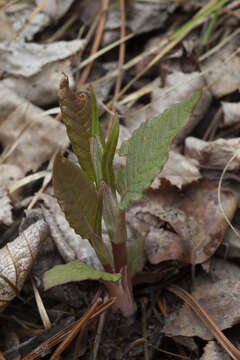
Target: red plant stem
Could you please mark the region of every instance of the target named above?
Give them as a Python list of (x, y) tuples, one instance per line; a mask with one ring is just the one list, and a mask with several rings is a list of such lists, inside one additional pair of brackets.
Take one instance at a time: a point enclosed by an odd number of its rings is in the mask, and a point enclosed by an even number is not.
[(112, 248), (114, 263), (115, 272), (118, 273), (119, 273), (122, 268), (127, 265), (127, 256), (126, 247), (126, 243), (124, 242), (125, 243), (117, 244), (112, 243)]
[(116, 234), (116, 238), (111, 242), (112, 246), (113, 258), (115, 272), (120, 272), (122, 268), (126, 267), (128, 265), (127, 260), (127, 254), (126, 247), (127, 237), (126, 224), (125, 215), (125, 211), (121, 211), (119, 212), (118, 225), (118, 230)]
[(105, 272), (112, 273), (113, 273), (113, 270), (110, 264), (106, 264), (104, 265), (103, 265)]

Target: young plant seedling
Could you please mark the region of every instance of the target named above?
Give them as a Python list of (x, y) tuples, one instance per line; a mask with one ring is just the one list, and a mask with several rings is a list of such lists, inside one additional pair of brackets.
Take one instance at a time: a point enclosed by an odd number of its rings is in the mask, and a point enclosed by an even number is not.
[[(151, 120), (145, 122), (136, 130), (128, 141), (123, 143), (118, 154), (126, 158), (126, 165), (114, 172), (113, 161), (118, 141), (119, 131), (119, 121), (115, 119), (106, 140), (101, 133), (96, 100), (92, 89), (90, 90), (91, 96), (83, 92), (78, 96), (70, 90), (67, 75), (60, 80), (59, 99), (62, 115), (73, 150), (78, 159), (78, 164), (72, 162), (58, 154), (55, 160), (53, 170), (53, 182), (55, 195), (71, 227), (84, 239), (89, 241), (102, 265), (105, 271), (99, 271), (77, 259), (65, 265), (58, 265), (45, 273), (44, 278), (45, 289), (64, 283), (89, 279), (100, 280), (106, 287), (110, 295), (116, 297), (115, 309), (119, 309), (125, 317), (131, 316), (134, 312), (134, 306), (132, 286), (132, 279), (136, 273), (142, 260), (144, 247), (144, 240), (140, 237), (136, 237), (135, 242), (130, 246), (127, 241), (127, 234), (125, 218), (125, 213), (132, 201), (141, 199), (145, 190), (151, 183), (154, 177), (162, 168), (167, 159), (170, 144), (180, 129), (188, 120), (201, 94), (197, 92), (188, 100), (173, 106), (160, 115)], [(110, 247), (106, 246), (102, 238), (102, 218), (109, 234)]]

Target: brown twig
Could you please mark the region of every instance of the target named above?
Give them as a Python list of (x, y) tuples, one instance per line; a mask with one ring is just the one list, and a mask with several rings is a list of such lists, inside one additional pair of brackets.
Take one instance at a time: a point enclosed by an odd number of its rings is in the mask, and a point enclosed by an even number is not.
[[(104, 28), (104, 26), (106, 18), (106, 11), (108, 7), (109, 1), (110, 0), (102, 0), (101, 9), (101, 16), (100, 18), (98, 27), (92, 48), (90, 54), (91, 55), (92, 55), (97, 52), (98, 49), (101, 41)], [(91, 70), (93, 63), (93, 61), (88, 64), (88, 65), (84, 70), (80, 78), (78, 83), (77, 88), (80, 88), (85, 82)]]
[(211, 318), (207, 313), (192, 295), (191, 295), (186, 291), (179, 287), (174, 285), (170, 285), (172, 286), (167, 287), (167, 290), (173, 293), (179, 297), (186, 302), (186, 303), (199, 317), (208, 328), (220, 344), (231, 357), (232, 359), (236, 360), (240, 360), (240, 350), (237, 349), (226, 337)]

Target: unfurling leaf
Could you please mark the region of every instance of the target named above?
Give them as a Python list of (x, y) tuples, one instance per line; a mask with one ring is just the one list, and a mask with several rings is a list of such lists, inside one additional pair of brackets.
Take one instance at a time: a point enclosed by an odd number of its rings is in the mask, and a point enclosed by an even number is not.
[(98, 202), (97, 195), (94, 185), (89, 179), (87, 175), (81, 170), (79, 166), (58, 154), (55, 159), (53, 169), (53, 182), (55, 195), (69, 223), (78, 235), (79, 234), (83, 238), (90, 240), (95, 230), (95, 222), (97, 211), (97, 206)]
[(71, 142), (74, 152), (77, 156), (80, 164), (83, 170), (87, 173), (91, 180), (94, 180), (94, 171), (90, 153), (91, 122), (91, 102), (89, 96), (83, 92), (78, 96), (69, 88), (69, 84), (67, 76), (64, 76), (61, 81), (59, 90), (58, 94), (61, 111), (65, 125), (66, 125), (68, 136)]
[(43, 220), (39, 220), (34, 224), (29, 227), (16, 239), (8, 244), (0, 250), (0, 311), (3, 311), (4, 309), (15, 296), (19, 293), (28, 274), (31, 268), (42, 243), (48, 234), (48, 226)]
[(180, 129), (188, 120), (190, 115), (200, 96), (199, 92), (195, 94), (188, 100), (175, 105), (150, 121), (145, 122), (134, 132), (132, 136), (124, 146), (124, 151), (119, 150), (121, 154), (127, 155), (127, 160), (126, 167), (119, 170), (117, 182), (118, 184), (118, 188), (122, 196), (120, 207), (122, 209), (126, 209), (132, 200), (139, 200), (142, 196), (144, 191), (151, 183), (154, 177), (162, 168), (167, 159), (170, 144)]
[(121, 244), (127, 242), (127, 236), (125, 218), (125, 212), (119, 209), (118, 204), (115, 198), (112, 193), (111, 189), (109, 185), (102, 182), (101, 186), (103, 190), (103, 215), (104, 221), (106, 226), (110, 241), (115, 244)]
[(116, 281), (121, 278), (121, 274), (114, 274), (96, 270), (95, 268), (82, 262), (78, 260), (75, 260), (67, 264), (55, 266), (44, 274), (44, 286), (46, 290), (54, 286), (71, 282), (81, 281), (89, 279), (89, 280), (93, 280)]
[(114, 195), (116, 191), (115, 181), (115, 177), (113, 169), (113, 160), (115, 153), (118, 141), (119, 133), (119, 123), (118, 119), (114, 119), (107, 141), (104, 147), (103, 157), (102, 161), (102, 165), (103, 179), (111, 188)]

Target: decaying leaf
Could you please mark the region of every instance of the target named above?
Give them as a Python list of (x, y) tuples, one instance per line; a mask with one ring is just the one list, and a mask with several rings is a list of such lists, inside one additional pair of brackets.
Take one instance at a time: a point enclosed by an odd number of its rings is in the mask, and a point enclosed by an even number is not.
[(1, 42), (0, 45), (0, 64), (1, 70), (12, 75), (28, 77), (35, 75), (42, 69), (44, 65), (60, 60), (65, 59), (83, 48), (84, 40), (74, 40), (72, 41), (61, 41), (50, 44), (27, 43), (17, 42), (13, 42), (9, 43)]
[(204, 353), (201, 357), (200, 360), (231, 360), (231, 357), (221, 348), (222, 347), (215, 342), (217, 341), (209, 341), (205, 347), (204, 348)]
[[(174, 11), (178, 4), (173, 3), (169, 4), (168, 2), (162, 1), (145, 2), (137, 1), (129, 3), (126, 22), (126, 26), (133, 32), (138, 34), (142, 33), (163, 27), (170, 14)], [(119, 7), (113, 7), (109, 12), (108, 17), (105, 28), (103, 40), (104, 44), (114, 41), (119, 33), (119, 29), (121, 25), (121, 20), (120, 11)]]
[(207, 72), (205, 76), (206, 81), (210, 88), (213, 95), (218, 98), (222, 97), (235, 91), (240, 87), (239, 73), (240, 61), (239, 54), (236, 53), (233, 57), (233, 53), (239, 48), (239, 37), (235, 37), (235, 39), (231, 41), (227, 42), (225, 46), (218, 51), (217, 56), (211, 56), (202, 64), (201, 68), (203, 72)]
[(221, 125), (223, 127), (228, 127), (233, 125), (239, 123), (240, 119), (240, 102), (233, 103), (231, 102), (222, 102), (223, 118)]
[[(68, 0), (63, 2), (56, 0), (46, 0), (43, 7), (41, 10), (43, 12), (47, 14), (52, 18), (54, 18), (55, 21), (62, 17), (68, 10), (72, 4), (73, 2), (73, 0)], [(35, 1), (39, 6), (42, 2), (42, 0), (37, 0)]]
[(41, 71), (36, 74), (29, 77), (21, 77), (8, 74), (8, 76), (2, 80), (3, 84), (14, 91), (18, 94), (34, 104), (38, 106), (46, 108), (47, 105), (51, 105), (57, 102), (57, 93), (59, 85), (59, 80), (62, 71), (68, 74), (70, 86), (74, 86), (74, 80), (72, 74), (71, 58), (67, 58), (67, 59), (56, 61), (52, 63), (45, 65)]
[[(187, 137), (185, 141), (185, 155), (189, 157), (198, 160), (201, 165), (210, 167), (223, 169), (234, 154), (236, 153), (240, 146), (240, 138), (226, 139), (218, 139), (214, 141), (209, 141), (209, 142), (193, 137)], [(240, 164), (240, 155), (237, 154), (236, 158), (229, 164), (228, 169), (230, 171), (239, 170)]]
[(42, 243), (48, 234), (48, 227), (44, 220), (39, 220), (27, 229), (12, 242), (7, 244), (5, 247), (0, 250), (0, 311), (3, 311), (4, 309), (15, 296), (19, 293), (35, 259)]
[[(217, 190), (217, 185), (209, 180), (203, 179), (199, 181), (183, 187), (181, 193), (177, 188), (166, 183), (162, 184), (159, 190), (155, 191), (148, 191), (143, 199), (133, 204), (128, 213), (129, 222), (142, 234), (146, 233), (146, 225), (149, 232), (146, 239), (146, 243), (145, 247), (148, 259), (152, 263), (156, 264), (163, 261), (170, 260), (177, 260), (183, 262), (196, 264), (204, 262), (213, 255), (223, 238), (227, 225), (218, 205)], [(227, 216), (231, 219), (235, 212), (237, 204), (237, 199), (231, 192), (222, 192), (222, 203)]]
[(185, 185), (192, 183), (192, 182), (200, 179), (201, 177), (198, 167), (198, 161), (194, 159), (190, 159), (177, 152), (170, 150), (169, 154), (168, 159), (165, 164), (162, 171), (156, 176), (151, 186), (152, 189), (156, 189), (160, 187), (162, 177), (167, 180), (172, 184), (176, 186), (180, 189)]
[(1, 125), (0, 140), (3, 148), (14, 146), (12, 151), (5, 160), (5, 164), (17, 165), (23, 172), (37, 169), (55, 153), (57, 149), (67, 147), (68, 141), (64, 125), (49, 116), (44, 115), (42, 110), (26, 101), (11, 90), (6, 87), (2, 84), (0, 84), (0, 106), (1, 110), (0, 115), (0, 127)]
[[(222, 330), (232, 327), (234, 325), (239, 323), (240, 313), (239, 303), (240, 289), (240, 282), (226, 279), (217, 281), (214, 283), (209, 281), (195, 286), (195, 289), (192, 294), (196, 299), (214, 321), (218, 327)], [(174, 319), (172, 318), (169, 323), (165, 325), (163, 331), (169, 336), (185, 336), (189, 337), (196, 336), (206, 340), (210, 340), (213, 339), (213, 335), (197, 316), (193, 312), (185, 303)]]
[(12, 224), (13, 220), (12, 215), (12, 207), (11, 200), (8, 193), (7, 188), (7, 186), (11, 184), (14, 180), (15, 181), (23, 176), (23, 172), (16, 166), (8, 164), (1, 164), (0, 167), (0, 224), (2, 223), (6, 225), (8, 225)]
[[(174, 104), (184, 101), (193, 95), (194, 92), (201, 91), (205, 86), (205, 81), (200, 77), (196, 75), (200, 74), (196, 72), (188, 73), (184, 73), (176, 71), (166, 76), (164, 87), (154, 87), (151, 96), (151, 105), (147, 109), (137, 113), (137, 114), (126, 119), (125, 122), (129, 129), (132, 131), (138, 127), (140, 123), (155, 116), (169, 108)], [(204, 115), (208, 109), (212, 99), (211, 93), (208, 91), (204, 91), (201, 96), (197, 105), (191, 115), (189, 120), (183, 128), (178, 133), (174, 140), (174, 144), (178, 144), (182, 142), (186, 135), (190, 133), (204, 116)]]
[(15, 2), (7, 4), (9, 5), (4, 9), (7, 16), (8, 20), (15, 32), (14, 40), (16, 40), (16, 34), (17, 36), (17, 41), (31, 41), (37, 33), (43, 30), (51, 23), (51, 18), (44, 13), (40, 12), (36, 14), (33, 19), (29, 23), (28, 19), (36, 8), (35, 4), (31, 2)]

